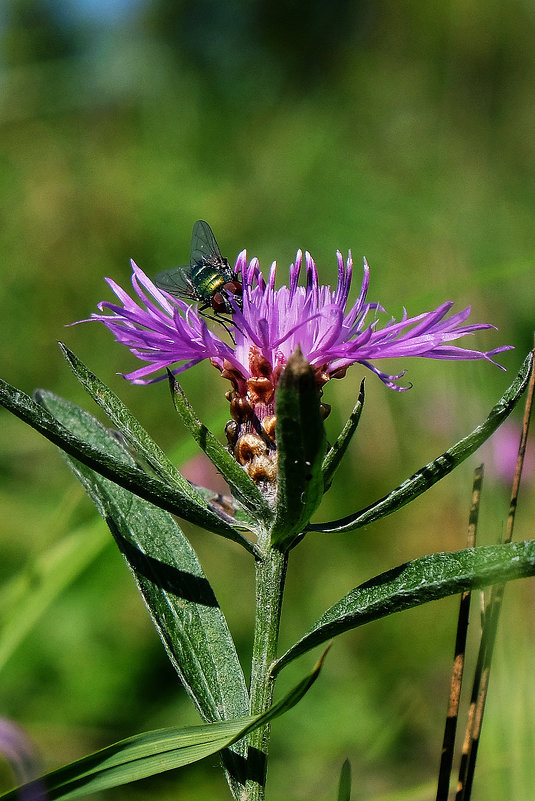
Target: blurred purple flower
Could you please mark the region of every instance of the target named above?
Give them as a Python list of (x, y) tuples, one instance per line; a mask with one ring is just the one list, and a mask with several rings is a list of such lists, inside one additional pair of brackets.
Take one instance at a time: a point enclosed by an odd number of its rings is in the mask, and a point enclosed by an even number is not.
[[(485, 465), (489, 464), (491, 476), (509, 488), (514, 478), (521, 435), (521, 425), (508, 419), (502, 424), (483, 446), (482, 453), (482, 460)], [(535, 456), (528, 440), (523, 467), (523, 480), (532, 479), (535, 469)]]
[(18, 784), (26, 784), (19, 791), (20, 801), (46, 801), (47, 797), (43, 783), (39, 780), (32, 781), (40, 771), (40, 764), (32, 742), (22, 730), (22, 729), (6, 718), (0, 718), (0, 755), (4, 756), (12, 769)]
[(289, 357), (298, 346), (315, 371), (319, 387), (331, 378), (342, 377), (349, 366), (358, 363), (373, 371), (387, 387), (399, 391), (408, 389), (397, 384), (406, 371), (393, 375), (383, 372), (373, 363), (380, 359), (416, 356), (444, 360), (466, 360), (485, 359), (495, 364), (493, 356), (512, 347), (502, 346), (486, 352), (458, 347), (450, 343), (476, 331), (495, 327), (489, 324), (465, 324), (471, 307), (448, 317), (453, 302), (445, 302), (434, 310), (410, 317), (404, 312), (400, 322), (390, 319), (380, 327), (378, 317), (384, 310), (378, 303), (366, 301), (369, 282), (369, 268), (365, 259), (362, 285), (356, 302), (347, 310), (352, 274), (351, 253), (346, 264), (338, 251), (338, 280), (336, 288), (319, 285), (315, 263), (309, 254), (305, 254), (305, 286), (298, 285), (303, 263), (301, 250), (289, 272), (289, 285), (275, 290), (276, 264), (272, 265), (267, 282), (263, 278), (257, 258), (247, 263), (245, 250), (238, 256), (234, 269), (243, 284), (243, 299), (227, 296), (234, 312), (228, 323), (234, 342), (230, 344), (209, 328), (205, 319), (194, 306), (157, 288), (136, 264), (132, 262), (135, 301), (111, 279), (106, 280), (120, 301), (120, 305), (104, 301), (99, 304), (100, 314), (92, 314), (90, 319), (103, 322), (121, 343), (127, 346), (136, 357), (149, 364), (126, 375), (127, 379), (136, 384), (146, 384), (163, 379), (164, 375), (148, 378), (168, 367), (179, 373), (207, 358), (233, 383), (238, 393), (244, 397), (250, 381), (268, 379), (273, 389)]

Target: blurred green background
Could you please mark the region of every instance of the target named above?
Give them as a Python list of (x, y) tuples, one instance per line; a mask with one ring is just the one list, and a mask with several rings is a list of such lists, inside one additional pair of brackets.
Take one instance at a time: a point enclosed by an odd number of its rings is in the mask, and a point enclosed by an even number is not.
[[(267, 267), (276, 258), (283, 276), (298, 247), (312, 252), (325, 283), (336, 280), (336, 249), (367, 257), (372, 269), (370, 299), (380, 301), (391, 315), (416, 314), (451, 298), (459, 309), (472, 303), (474, 322), (494, 322), (500, 330), (478, 333), (473, 346), (485, 350), (508, 342), (518, 349), (501, 357), (507, 375), (486, 363), (404, 362), (415, 388), (404, 394), (389, 392), (371, 373), (367, 379), (367, 401), (359, 433), (337, 484), (326, 497), (317, 519), (339, 517), (373, 501), (477, 425), (506, 388), (532, 343), (534, 317), (535, 199), (535, 5), (515, 0), (317, 2), (174, 0), (4, 0), (0, 12), (1, 375), (27, 392), (43, 385), (95, 411), (63, 361), (55, 343), (61, 338), (117, 393), (179, 464), (203, 470), (173, 411), (165, 384), (133, 388), (116, 374), (139, 365), (100, 325), (65, 328), (111, 297), (104, 275), (128, 286), (130, 256), (149, 274), (188, 261), (191, 226), (199, 216), (208, 220), (229, 260), (245, 247)], [(12, 416), (0, 416), (0, 669), (0, 714), (22, 723), (36, 742), (48, 770), (139, 730), (197, 722), (110, 537), (54, 448)], [(321, 679), (301, 705), (274, 725), (269, 797), (286, 801), (334, 799), (339, 769), (347, 756), (352, 762), (356, 798), (376, 801), (431, 800), (439, 760), (458, 601), (452, 598), (345, 634), (333, 647)], [(484, 458), (487, 470), (479, 542), (495, 542), (503, 533), (510, 491), (501, 471), (505, 445), (496, 439), (458, 471), (402, 512), (352, 536), (309, 536), (292, 555), (280, 647), (287, 648), (323, 610), (357, 584), (405, 560), (434, 551), (464, 547), (473, 468)], [(473, 799), (533, 799), (534, 582), (524, 581), (507, 589)], [(253, 593), (251, 560), (229, 541), (187, 529), (231, 625), (245, 667), (249, 657)], [(104, 794), (107, 799), (224, 799), (227, 793), (215, 760)], [(228, 413), (221, 377), (207, 364), (183, 375), (183, 385), (203, 420), (221, 433)], [(334, 406), (327, 428), (334, 437), (353, 404), (364, 371), (353, 367), (345, 380), (326, 387), (325, 400)], [(521, 497), (516, 537), (531, 538), (535, 505), (531, 471)], [(312, 665), (310, 655), (281, 675), (280, 692)], [(43, 574), (58, 595), (47, 600)]]

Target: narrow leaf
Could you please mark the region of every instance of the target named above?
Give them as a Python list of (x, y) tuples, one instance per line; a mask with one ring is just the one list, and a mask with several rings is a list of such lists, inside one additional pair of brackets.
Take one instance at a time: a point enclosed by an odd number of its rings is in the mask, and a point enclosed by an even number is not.
[[(257, 548), (227, 522), (218, 517), (213, 511), (194, 502), (189, 496), (153, 477), (136, 467), (123, 462), (103, 451), (85, 442), (68, 428), (60, 422), (43, 407), (44, 399), (53, 395), (43, 390), (35, 393), (40, 402), (36, 402), (19, 390), (0, 379), (0, 404), (12, 412), (38, 431), (68, 454), (79, 460), (102, 475), (160, 507), (182, 518), (235, 541), (242, 545), (253, 554), (257, 554)], [(72, 418), (71, 423), (75, 427), (76, 416), (83, 410), (71, 403)]]
[[(48, 774), (43, 777), (47, 792), (47, 801), (65, 801), (148, 777), (198, 761), (227, 748), (254, 730), (286, 712), (298, 703), (308, 691), (318, 676), (322, 665), (320, 660), (312, 673), (307, 676), (280, 701), (265, 713), (256, 717), (245, 717), (220, 723), (215, 723), (181, 729), (171, 728), (136, 735), (121, 741)], [(2, 801), (16, 801), (24, 796), (23, 791), (32, 787), (30, 783), (1, 795)]]
[[(106, 479), (68, 456), (68, 462), (108, 524), (120, 549), (132, 572), (174, 666), (205, 720), (227, 719), (247, 714), (249, 704), (243, 676), (228, 627), (209, 583), (192, 548), (171, 516)], [(87, 412), (79, 410), (77, 418), (77, 432), (96, 447), (106, 451), (125, 463), (132, 462), (131, 457), (105, 428)], [(54, 396), (46, 396), (47, 407), (60, 418), (71, 413), (70, 404)]]
[(206, 454), (221, 473), (237, 498), (250, 512), (257, 519), (264, 523), (272, 517), (272, 511), (256, 485), (231, 455), (221, 444), (213, 434), (198, 418), (175, 377), (169, 372), (169, 379), (172, 397), (176, 409), (183, 423), (200, 447)]
[(482, 445), (510, 414), (525, 390), (528, 382), (532, 363), (532, 355), (528, 354), (516, 378), (500, 400), (491, 410), (487, 419), (466, 437), (415, 473), (395, 489), (379, 500), (353, 514), (335, 521), (308, 525), (308, 530), (325, 533), (336, 533), (352, 531), (390, 514), (415, 499), (449, 473)]
[(290, 358), (279, 380), (276, 397), (276, 437), (278, 456), (277, 503), (276, 516), (271, 535), (272, 543), (281, 548), (287, 548), (297, 535), (303, 531), (321, 500), (324, 489), (322, 465), (326, 449), (326, 438), (320, 410), (320, 401), (314, 372), (298, 348)]
[(346, 758), (342, 766), (340, 777), (338, 793), (338, 801), (350, 801), (351, 793), (351, 766), (349, 760)]
[(535, 574), (535, 539), (530, 541), (465, 549), (454, 553), (435, 553), (398, 566), (357, 587), (324, 613), (307, 634), (296, 643), (276, 662), (273, 670), (274, 674), (298, 656), (337, 635), (388, 615), (457, 593)]
[(365, 398), (364, 387), (364, 380), (362, 380), (357, 401), (348, 419), (336, 441), (327, 452), (322, 466), (325, 490), (329, 489), (336, 471), (358, 426), (364, 403)]
[(146, 462), (152, 469), (158, 477), (176, 487), (199, 504), (204, 505), (199, 495), (192, 486), (180, 473), (162, 450), (150, 436), (116, 394), (88, 369), (68, 347), (59, 341), (59, 346), (64, 356), (77, 378), (96, 403), (103, 409), (110, 420), (121, 433), (130, 447), (137, 453), (141, 454)]

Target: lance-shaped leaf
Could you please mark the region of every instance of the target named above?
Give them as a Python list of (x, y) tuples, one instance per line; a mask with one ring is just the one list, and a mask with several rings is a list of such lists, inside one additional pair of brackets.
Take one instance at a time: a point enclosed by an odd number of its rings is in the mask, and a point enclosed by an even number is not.
[(275, 664), (272, 672), (276, 674), (292, 660), (316, 646), (344, 632), (391, 614), (451, 595), (519, 578), (535, 575), (535, 540), (500, 545), (471, 548), (451, 553), (437, 553), (422, 557), (394, 568), (355, 588), (328, 610), (313, 626), (310, 631), (289, 649)]
[(338, 801), (351, 801), (351, 765), (348, 759), (346, 759), (342, 766), (339, 783), (338, 792)]
[(272, 517), (272, 511), (257, 487), (247, 474), (205, 425), (199, 420), (176, 379), (168, 370), (171, 393), (175, 407), (184, 425), (190, 432), (195, 440), (221, 473), (237, 498), (254, 517), (264, 523)]
[(362, 380), (357, 401), (348, 419), (341, 432), (334, 443), (327, 452), (322, 466), (324, 481), (325, 491), (331, 486), (334, 475), (358, 426), (364, 403), (365, 396), (364, 389), (364, 380)]
[(75, 376), (97, 404), (103, 409), (110, 420), (123, 436), (136, 455), (140, 454), (158, 477), (176, 487), (203, 506), (200, 496), (192, 486), (180, 473), (166, 455), (115, 393), (87, 368), (79, 358), (60, 341), (59, 346), (66, 360), (72, 369)]
[(320, 400), (314, 373), (310, 364), (304, 358), (298, 347), (289, 359), (277, 385), (276, 398), (276, 438), (278, 457), (276, 516), (271, 535), (272, 543), (282, 549), (287, 548), (299, 533), (303, 531), (320, 502), (324, 491), (322, 465), (326, 450), (326, 438), (320, 408)]
[[(227, 624), (194, 551), (172, 517), (164, 511), (151, 505), (104, 478), (77, 461), (67, 457), (68, 463), (107, 522), (121, 552), (130, 568), (170, 658), (182, 682), (203, 718), (209, 721), (245, 716), (249, 710), (249, 701), (243, 674)], [(131, 457), (108, 431), (92, 416), (80, 409), (76, 434), (128, 464), (132, 462)], [(72, 413), (69, 403), (48, 394), (45, 399), (48, 408), (57, 418), (70, 420)], [(226, 764), (232, 784), (237, 769), (231, 755), (227, 755)]]
[[(197, 503), (188, 495), (154, 477), (147, 475), (143, 470), (122, 461), (86, 442), (70, 430), (45, 409), (41, 403), (37, 403), (24, 393), (0, 379), (0, 404), (22, 419), (67, 453), (116, 483), (160, 507), (204, 528), (238, 542), (253, 554), (257, 554), (257, 548), (227, 522), (218, 517), (210, 508)], [(83, 410), (71, 403), (72, 423)], [(41, 400), (48, 394), (44, 391), (38, 391), (35, 396)]]
[(532, 355), (528, 354), (517, 376), (500, 400), (491, 410), (487, 419), (472, 432), (438, 457), (420, 469), (404, 482), (381, 499), (351, 515), (338, 520), (324, 523), (310, 524), (307, 530), (325, 533), (336, 533), (352, 531), (390, 514), (416, 498), (448, 474), (479, 448), (504, 421), (512, 411), (525, 390), (528, 382), (532, 363)]
[[(121, 741), (59, 769), (47, 774), (35, 782), (24, 785), (1, 795), (2, 801), (19, 801), (24, 797), (42, 799), (37, 793), (43, 785), (46, 789), (46, 801), (65, 801), (142, 779), (190, 764), (221, 751), (244, 737), (258, 727), (266, 724), (286, 712), (298, 703), (308, 691), (318, 676), (321, 666), (321, 660), (312, 671), (281, 700), (260, 716), (244, 717), (222, 723), (215, 723), (181, 729), (170, 728), (139, 734)], [(31, 790), (36, 794), (30, 796)]]

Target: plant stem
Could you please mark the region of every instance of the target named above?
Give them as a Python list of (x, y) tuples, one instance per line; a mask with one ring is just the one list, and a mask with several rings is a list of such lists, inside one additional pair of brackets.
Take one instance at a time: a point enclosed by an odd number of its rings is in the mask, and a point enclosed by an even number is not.
[[(288, 555), (271, 546), (263, 559), (256, 561), (256, 614), (250, 686), (251, 706), (251, 714), (259, 714), (267, 710), (272, 703), (275, 678), (270, 675), (270, 668), (276, 656), (283, 593)], [(248, 770), (245, 797), (248, 801), (262, 801), (265, 797), (265, 787), (270, 730), (270, 723), (251, 733), (249, 737), (248, 762)]]

